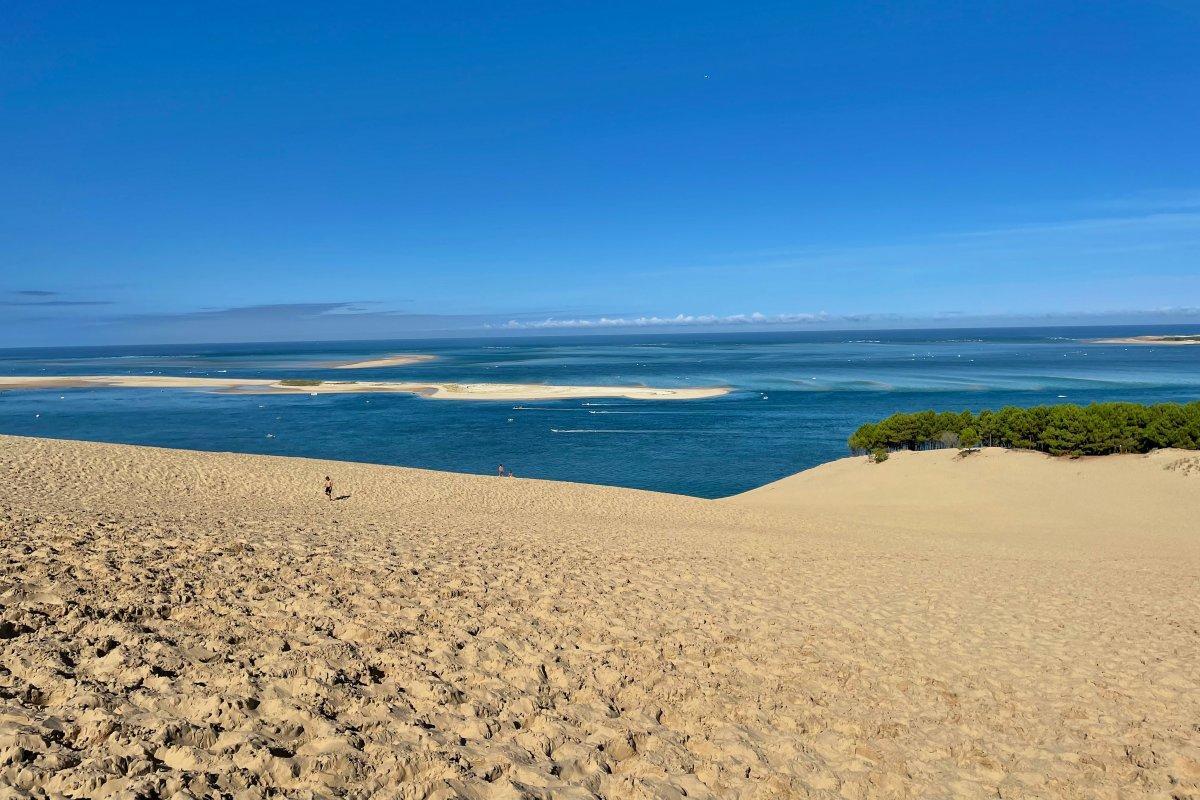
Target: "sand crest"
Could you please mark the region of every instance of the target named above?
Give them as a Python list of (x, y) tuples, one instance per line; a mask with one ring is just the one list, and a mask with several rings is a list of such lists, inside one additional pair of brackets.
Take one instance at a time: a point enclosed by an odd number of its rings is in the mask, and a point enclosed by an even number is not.
[[(1196, 797), (1200, 790), (1200, 532), (1200, 454), (1175, 452), (1074, 461), (989, 450), (958, 461), (952, 451), (898, 455), (881, 465), (842, 460), (732, 499), (712, 501), (619, 489), (310, 460), (0, 437), (0, 788), (8, 796), (150, 796), (486, 798), (892, 798)], [(335, 479), (336, 503), (320, 495), (326, 474)]]

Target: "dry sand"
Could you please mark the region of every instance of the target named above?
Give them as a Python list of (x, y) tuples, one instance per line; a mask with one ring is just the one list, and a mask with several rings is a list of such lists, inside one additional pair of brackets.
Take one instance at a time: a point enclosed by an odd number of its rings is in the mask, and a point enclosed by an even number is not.
[(407, 393), (435, 399), (512, 401), (531, 401), (551, 399), (616, 398), (638, 400), (683, 400), (711, 398), (726, 394), (731, 390), (723, 387), (662, 388), (639, 386), (598, 386), (533, 384), (394, 382), (382, 381), (322, 381), (314, 385), (290, 383), (283, 379), (219, 378), (166, 376), (160, 375), (89, 376), (0, 376), (0, 389), (60, 389), (83, 388), (192, 389), (249, 394), (279, 394)]
[(399, 354), (377, 359), (339, 364), (333, 367), (339, 369), (361, 369), (400, 366), (432, 361), (437, 359), (436, 355), (416, 354)]
[[(1200, 455), (1177, 452), (1076, 461), (988, 450), (959, 461), (948, 451), (836, 462), (736, 498), (711, 501), (618, 489), (331, 462), (0, 437), (0, 797), (294, 796), (656, 798), (1196, 798), (1200, 784)], [(320, 494), (326, 473), (346, 499), (328, 503)]]
[(1141, 336), (1114, 338), (1108, 338), (1092, 340), (1092, 344), (1123, 344), (1146, 345), (1152, 344), (1159, 345), (1200, 345), (1200, 335), (1145, 335)]

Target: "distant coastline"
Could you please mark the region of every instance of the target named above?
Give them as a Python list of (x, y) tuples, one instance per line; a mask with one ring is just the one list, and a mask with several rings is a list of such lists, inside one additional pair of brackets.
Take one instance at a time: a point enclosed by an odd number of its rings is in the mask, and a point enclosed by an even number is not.
[(561, 399), (618, 398), (634, 400), (680, 400), (705, 399), (725, 395), (731, 390), (725, 387), (690, 387), (684, 388), (560, 385), (500, 383), (415, 383), (372, 381), (331, 381), (300, 379), (258, 379), (161, 376), (0, 376), (0, 389), (64, 389), (85, 388), (198, 389), (241, 394), (297, 394), (406, 393), (434, 399), (520, 401)]
[(1182, 345), (1200, 345), (1200, 334), (1173, 334), (1171, 335), (1146, 335), (1129, 337), (1109, 338), (1091, 340), (1091, 344), (1119, 344), (1148, 345), (1157, 344), (1177, 346)]

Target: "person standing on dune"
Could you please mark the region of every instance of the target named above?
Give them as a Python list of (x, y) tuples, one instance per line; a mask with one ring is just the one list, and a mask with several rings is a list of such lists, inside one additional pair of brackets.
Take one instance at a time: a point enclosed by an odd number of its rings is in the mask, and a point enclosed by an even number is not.
[(324, 491), (326, 496), (329, 501), (333, 501), (333, 485), (330, 476), (325, 476), (325, 484)]

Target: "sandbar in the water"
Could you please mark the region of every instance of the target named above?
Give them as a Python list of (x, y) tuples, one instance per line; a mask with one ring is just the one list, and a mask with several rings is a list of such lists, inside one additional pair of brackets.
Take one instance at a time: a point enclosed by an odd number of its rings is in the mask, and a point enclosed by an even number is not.
[(437, 359), (436, 355), (416, 354), (400, 354), (377, 359), (360, 361), (335, 365), (335, 369), (362, 369), (399, 366), (429, 362)]
[(1097, 339), (1092, 341), (1093, 344), (1120, 344), (1143, 345), (1200, 345), (1200, 335), (1145, 335), (1141, 336)]
[(181, 389), (207, 389), (213, 391), (250, 394), (290, 393), (295, 394), (383, 393), (390, 392), (415, 394), (435, 399), (478, 400), (533, 400), (599, 398), (619, 398), (635, 400), (685, 400), (710, 398), (727, 394), (730, 390), (724, 387), (663, 388), (659, 387), (474, 383), (450, 383), (363, 381), (310, 381), (302, 379), (217, 378), (150, 375), (124, 376), (0, 376), (0, 389), (91, 388)]

